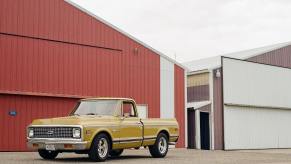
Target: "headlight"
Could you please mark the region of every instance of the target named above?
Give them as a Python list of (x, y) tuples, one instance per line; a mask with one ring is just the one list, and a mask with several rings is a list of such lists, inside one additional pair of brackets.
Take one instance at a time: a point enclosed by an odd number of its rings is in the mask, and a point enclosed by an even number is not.
[(73, 138), (81, 138), (81, 129), (79, 128), (73, 128)]
[(33, 129), (29, 129), (28, 133), (28, 137), (30, 137), (30, 138), (34, 136), (34, 132)]

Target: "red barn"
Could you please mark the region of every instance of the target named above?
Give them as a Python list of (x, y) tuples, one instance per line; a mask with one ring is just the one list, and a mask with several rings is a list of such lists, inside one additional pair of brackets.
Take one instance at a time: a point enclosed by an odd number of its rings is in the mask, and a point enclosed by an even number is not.
[(119, 29), (70, 1), (56, 0), (0, 0), (0, 125), (0, 151), (26, 151), (26, 127), (34, 118), (44, 118), (68, 115), (78, 99), (88, 97), (97, 97), (101, 96), (112, 97), (129, 97), (135, 99), (143, 117), (160, 117), (165, 118), (176, 117), (180, 125), (180, 138), (177, 147), (185, 147), (185, 69), (178, 63)]

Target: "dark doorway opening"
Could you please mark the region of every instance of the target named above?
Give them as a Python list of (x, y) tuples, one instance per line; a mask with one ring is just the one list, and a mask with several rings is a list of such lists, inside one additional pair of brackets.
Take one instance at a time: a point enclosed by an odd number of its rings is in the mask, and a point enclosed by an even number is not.
[(204, 112), (200, 112), (200, 131), (201, 145), (201, 149), (208, 150), (210, 149), (210, 142), (209, 125), (209, 113)]
[(190, 109), (187, 110), (188, 126), (188, 148), (190, 149), (194, 149), (196, 148), (195, 135), (195, 112), (194, 110), (190, 108)]

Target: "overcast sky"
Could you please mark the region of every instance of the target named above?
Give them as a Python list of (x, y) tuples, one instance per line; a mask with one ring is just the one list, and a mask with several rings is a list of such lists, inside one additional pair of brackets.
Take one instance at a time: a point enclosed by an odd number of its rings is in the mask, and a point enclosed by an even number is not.
[(291, 0), (71, 0), (73, 1), (114, 25), (127, 32), (161, 52), (174, 59), (176, 54), (176, 61), (183, 62), (243, 50), (283, 42), (291, 41)]

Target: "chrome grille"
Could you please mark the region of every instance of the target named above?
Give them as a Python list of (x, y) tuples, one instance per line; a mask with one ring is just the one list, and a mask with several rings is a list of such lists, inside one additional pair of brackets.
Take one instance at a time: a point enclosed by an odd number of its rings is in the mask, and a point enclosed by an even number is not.
[(34, 132), (34, 137), (32, 138), (73, 138), (73, 127), (34, 127), (32, 128)]

